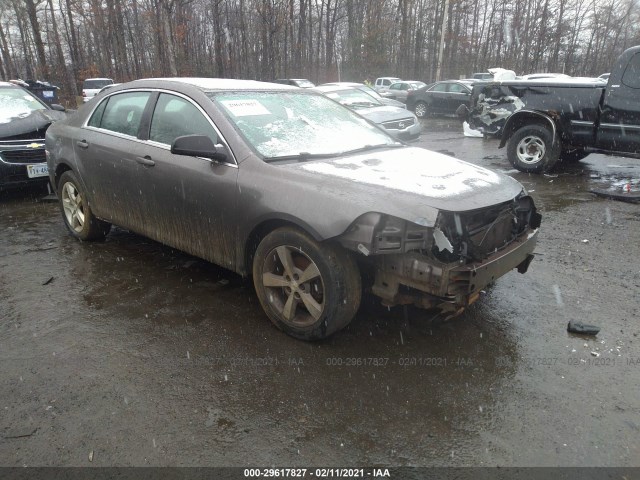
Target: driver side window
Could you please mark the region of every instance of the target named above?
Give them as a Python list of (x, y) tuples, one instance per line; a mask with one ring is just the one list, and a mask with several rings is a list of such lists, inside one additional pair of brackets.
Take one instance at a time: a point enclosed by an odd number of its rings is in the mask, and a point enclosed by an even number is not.
[(197, 107), (190, 102), (180, 97), (171, 94), (161, 93), (156, 104), (151, 123), (149, 140), (168, 145), (171, 145), (176, 138), (185, 135), (204, 135), (209, 137), (214, 144), (218, 143), (218, 137), (215, 130), (209, 121), (200, 111)]

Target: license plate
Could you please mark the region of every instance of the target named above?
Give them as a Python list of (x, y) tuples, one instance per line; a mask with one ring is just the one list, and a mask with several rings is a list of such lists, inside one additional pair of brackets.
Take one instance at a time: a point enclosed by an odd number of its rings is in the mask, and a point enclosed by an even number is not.
[(46, 176), (48, 175), (48, 169), (47, 164), (34, 164), (32, 165), (27, 165), (27, 173), (29, 178), (32, 178)]

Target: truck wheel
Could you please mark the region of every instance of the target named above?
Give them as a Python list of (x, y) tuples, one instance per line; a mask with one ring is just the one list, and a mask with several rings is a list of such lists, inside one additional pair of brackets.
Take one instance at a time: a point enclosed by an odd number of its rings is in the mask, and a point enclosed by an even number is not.
[(553, 135), (549, 129), (540, 125), (530, 125), (521, 128), (515, 132), (508, 142), (507, 153), (508, 158), (514, 167), (521, 171), (529, 173), (541, 173), (551, 170), (558, 160), (560, 154), (559, 143), (557, 139), (553, 142)]
[(415, 115), (419, 118), (423, 118), (427, 116), (428, 110), (427, 105), (424, 101), (420, 101), (415, 104), (414, 111)]
[(566, 163), (575, 163), (585, 158), (589, 153), (581, 149), (576, 149), (569, 151), (565, 151), (560, 154), (560, 161)]
[(357, 264), (349, 253), (337, 245), (318, 243), (306, 234), (294, 228), (287, 227), (274, 230), (261, 241), (255, 253), (253, 263), (253, 281), (258, 298), (266, 314), (277, 327), (293, 337), (304, 340), (316, 340), (325, 338), (348, 325), (357, 311), (361, 301), (361, 280)]
[(62, 174), (58, 183), (58, 193), (62, 214), (65, 224), (72, 235), (82, 241), (101, 240), (105, 238), (111, 228), (111, 224), (98, 219), (93, 214), (89, 205), (85, 194), (82, 189), (81, 185), (72, 171), (67, 171)]

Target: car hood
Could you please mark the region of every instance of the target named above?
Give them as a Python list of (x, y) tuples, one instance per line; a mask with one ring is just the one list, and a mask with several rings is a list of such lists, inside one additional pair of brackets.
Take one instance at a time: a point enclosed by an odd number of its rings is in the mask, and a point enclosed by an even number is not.
[(384, 106), (356, 109), (357, 113), (374, 122), (375, 123), (380, 123), (397, 120), (405, 119), (414, 117), (412, 113), (403, 108), (389, 105), (384, 105)]
[[(280, 181), (299, 186), (306, 200), (295, 205), (293, 214), (308, 217), (304, 204), (311, 205), (316, 214), (324, 211), (331, 216), (335, 234), (339, 233), (348, 218), (352, 220), (367, 212), (381, 212), (423, 225), (434, 225), (439, 210), (458, 212), (478, 209), (509, 201), (516, 197), (523, 189), (517, 181), (505, 175), (438, 153), (415, 147), (402, 147), (395, 149), (389, 149), (337, 159), (282, 165), (291, 175), (279, 175)], [(324, 233), (329, 233), (325, 228), (319, 228)]]
[(382, 97), (378, 99), (382, 104), (390, 106), (394, 106), (402, 109), (406, 111), (405, 105), (401, 102), (392, 98), (389, 98), (381, 96)]
[(0, 139), (9, 139), (27, 134), (31, 132), (44, 131), (49, 125), (55, 121), (65, 118), (66, 113), (54, 110), (37, 110), (27, 116), (22, 117), (18, 116), (3, 120), (0, 124)]

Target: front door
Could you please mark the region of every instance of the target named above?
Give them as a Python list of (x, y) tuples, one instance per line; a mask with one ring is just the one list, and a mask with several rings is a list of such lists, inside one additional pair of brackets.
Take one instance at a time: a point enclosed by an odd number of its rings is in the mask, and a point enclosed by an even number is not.
[(640, 154), (640, 48), (630, 51), (628, 55), (622, 55), (619, 63), (611, 74), (605, 95), (597, 136), (597, 144), (599, 148), (621, 152)]
[(237, 240), (236, 228), (237, 178), (238, 169), (228, 149), (228, 162), (218, 162), (203, 158), (171, 154), (170, 145), (179, 136), (195, 134), (209, 136), (214, 144), (220, 144), (222, 140), (210, 119), (199, 107), (186, 97), (161, 92), (156, 103), (150, 126), (147, 154), (149, 165), (143, 173), (141, 180), (143, 196), (149, 204), (150, 222), (153, 228), (147, 235), (163, 243), (231, 269), (235, 267)]

